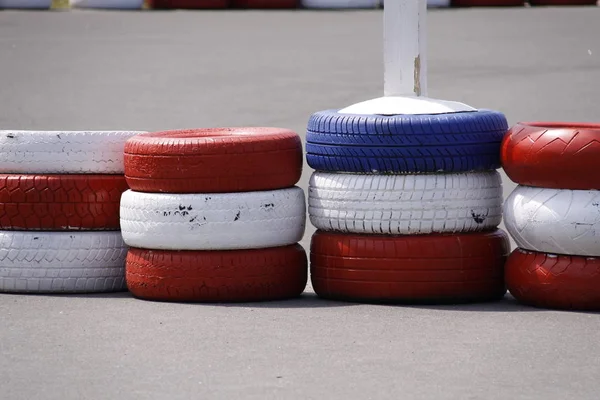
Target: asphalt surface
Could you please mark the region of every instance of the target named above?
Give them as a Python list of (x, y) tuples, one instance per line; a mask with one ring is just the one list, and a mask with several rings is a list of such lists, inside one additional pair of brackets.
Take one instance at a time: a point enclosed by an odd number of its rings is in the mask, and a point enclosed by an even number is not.
[[(0, 295), (0, 399), (398, 399), (597, 399), (600, 388), (600, 314), (550, 311), (521, 306), (508, 295), (502, 302), (463, 306), (382, 306), (318, 300), (309, 286), (301, 299), (269, 303), (214, 305), (156, 303), (133, 299), (128, 293), (80, 296)], [(18, 12), (0, 11), (0, 129), (87, 130), (118, 129), (153, 130), (218, 126), (281, 126), (303, 133), (308, 118), (313, 111), (342, 107), (383, 94), (382, 11), (119, 12), (115, 11)], [(577, 8), (432, 10), (429, 14), (429, 96), (503, 111), (511, 124), (526, 120), (599, 121), (600, 80), (600, 8)], [(306, 166), (300, 186), (306, 189), (311, 170)], [(309, 222), (303, 244), (307, 250), (313, 229)], [(516, 186), (505, 178), (505, 198)]]

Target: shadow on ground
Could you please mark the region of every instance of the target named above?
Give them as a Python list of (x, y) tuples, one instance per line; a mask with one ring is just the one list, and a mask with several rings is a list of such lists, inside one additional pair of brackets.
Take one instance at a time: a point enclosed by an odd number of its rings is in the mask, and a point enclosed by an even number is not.
[(180, 304), (229, 308), (269, 308), (278, 309), (324, 308), (362, 306), (374, 306), (460, 312), (485, 312), (524, 313), (552, 311), (600, 315), (600, 312), (592, 311), (583, 311), (561, 310), (538, 308), (519, 303), (512, 295), (506, 294), (501, 300), (478, 303), (446, 304), (393, 303), (386, 303), (366, 301), (339, 301), (319, 298), (315, 293), (305, 292), (299, 297), (285, 300), (223, 303), (178, 302), (137, 299), (129, 292), (122, 292), (87, 294), (28, 294), (6, 293), (5, 296), (20, 296), (64, 298), (103, 299), (131, 299), (142, 302), (152, 302), (170, 304)]

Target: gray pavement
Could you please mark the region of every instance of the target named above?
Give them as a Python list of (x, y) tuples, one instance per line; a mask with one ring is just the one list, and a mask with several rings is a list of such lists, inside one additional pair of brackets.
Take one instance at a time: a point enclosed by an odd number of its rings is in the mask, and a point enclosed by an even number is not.
[[(508, 294), (503, 302), (465, 306), (378, 306), (317, 300), (310, 287), (301, 299), (271, 303), (220, 305), (169, 304), (135, 300), (128, 293), (84, 296), (40, 296), (0, 295), (0, 399), (427, 399), (597, 399), (600, 388), (599, 314), (542, 310), (518, 305)], [(101, 12), (97, 11), (24, 12), (0, 12), (0, 129), (124, 129), (147, 130), (218, 126), (279, 126), (293, 129), (303, 135), (309, 114), (382, 95), (382, 11)], [(521, 120), (600, 121), (600, 8), (577, 8), (432, 10), (429, 14), (429, 96), (504, 111), (511, 125)], [(300, 185), (306, 189), (311, 170), (306, 166)], [(302, 244), (307, 250), (313, 228), (309, 226)], [(505, 197), (516, 186), (505, 178)]]

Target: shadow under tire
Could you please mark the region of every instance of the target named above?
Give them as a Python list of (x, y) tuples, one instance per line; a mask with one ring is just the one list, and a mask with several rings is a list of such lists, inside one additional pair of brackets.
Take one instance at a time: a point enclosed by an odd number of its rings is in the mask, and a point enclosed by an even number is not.
[(308, 268), (306, 253), (299, 244), (265, 249), (220, 251), (161, 251), (130, 248), (126, 262), (126, 280), (128, 288), (134, 296), (145, 300), (188, 302), (238, 302), (279, 300), (297, 297), (304, 291), (307, 283)]
[(596, 258), (566, 255), (556, 255), (519, 249), (515, 249), (510, 256), (505, 267), (505, 279), (509, 291), (519, 302), (536, 307), (567, 310), (575, 310), (600, 311), (600, 259)]
[(472, 234), (401, 236), (351, 235), (317, 231), (311, 239), (310, 269), (313, 288), (319, 297), (337, 300), (364, 301), (379, 303), (462, 303), (500, 300), (506, 292), (503, 266), (510, 251), (508, 235), (500, 229), (492, 231)]
[(334, 110), (325, 110), (313, 114), (309, 119), (306, 138), (306, 156), (309, 167), (319, 171), (359, 173), (411, 173), (462, 172), (498, 169), (500, 165), (499, 151), (501, 141), (508, 128), (507, 120), (502, 113), (490, 110), (431, 115), (394, 115), (390, 116), (376, 115), (341, 114)]

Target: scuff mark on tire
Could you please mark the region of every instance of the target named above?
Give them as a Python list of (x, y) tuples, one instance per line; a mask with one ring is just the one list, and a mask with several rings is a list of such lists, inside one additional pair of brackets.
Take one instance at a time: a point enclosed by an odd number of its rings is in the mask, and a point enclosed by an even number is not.
[(483, 224), (486, 219), (488, 217), (482, 214), (478, 214), (473, 211), (471, 211), (471, 215), (474, 221), (478, 224)]

